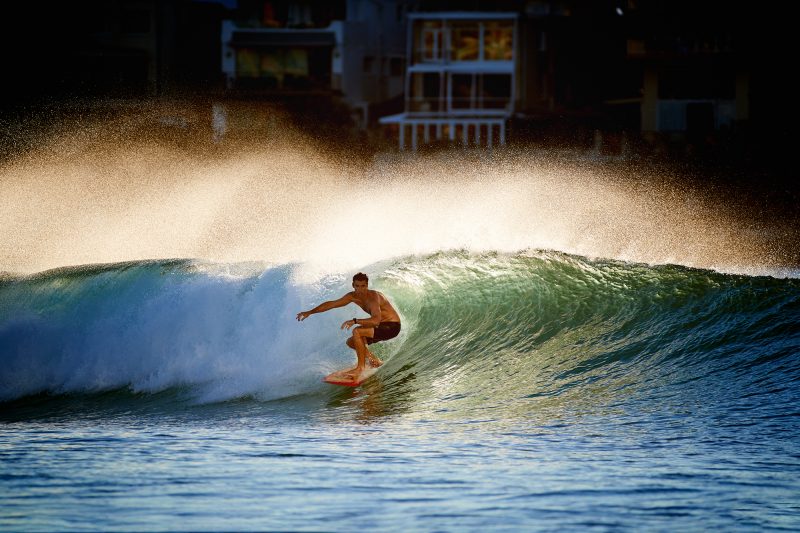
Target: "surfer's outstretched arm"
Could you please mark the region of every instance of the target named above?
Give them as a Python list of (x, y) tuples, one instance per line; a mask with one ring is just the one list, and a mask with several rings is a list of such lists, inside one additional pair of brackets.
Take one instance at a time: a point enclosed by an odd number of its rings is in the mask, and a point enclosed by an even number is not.
[(352, 302), (353, 298), (352, 293), (349, 293), (336, 300), (327, 301), (308, 311), (298, 313), (297, 318), (298, 321), (302, 321), (312, 314), (321, 313), (336, 308), (342, 307)]

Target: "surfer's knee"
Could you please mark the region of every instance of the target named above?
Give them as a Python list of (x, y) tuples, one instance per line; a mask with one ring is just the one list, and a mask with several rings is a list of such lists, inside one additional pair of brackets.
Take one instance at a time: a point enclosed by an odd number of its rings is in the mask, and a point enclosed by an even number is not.
[(357, 328), (353, 333), (351, 339), (354, 344), (361, 344), (361, 345), (365, 344), (368, 337), (363, 331), (358, 331), (363, 328)]
[(369, 339), (373, 337), (373, 330), (370, 328), (357, 328), (353, 333), (352, 340), (353, 338), (353, 342), (366, 344)]
[(356, 338), (367, 338), (372, 336), (372, 330), (368, 328), (364, 328), (363, 327), (359, 328), (356, 328), (353, 332), (353, 337)]
[(351, 337), (347, 339), (346, 343), (348, 347), (353, 348), (355, 347), (353, 343), (353, 338)]

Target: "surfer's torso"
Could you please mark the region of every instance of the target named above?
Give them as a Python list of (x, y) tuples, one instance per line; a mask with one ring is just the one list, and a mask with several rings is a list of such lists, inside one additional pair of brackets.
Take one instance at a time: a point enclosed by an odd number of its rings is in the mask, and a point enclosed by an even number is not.
[(372, 290), (367, 290), (365, 298), (358, 296), (355, 291), (350, 293), (353, 302), (363, 309), (367, 313), (374, 317), (374, 312), (376, 305), (379, 310), (381, 323), (386, 322), (401, 322), (400, 317), (387, 298), (380, 292)]

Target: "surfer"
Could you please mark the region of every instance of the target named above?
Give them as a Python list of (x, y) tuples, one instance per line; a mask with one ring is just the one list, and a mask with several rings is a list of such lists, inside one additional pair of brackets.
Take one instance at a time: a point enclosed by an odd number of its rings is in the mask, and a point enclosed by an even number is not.
[(347, 341), (347, 345), (357, 353), (357, 366), (346, 373), (354, 379), (363, 371), (367, 363), (376, 368), (384, 363), (367, 349), (368, 345), (396, 337), (401, 330), (400, 317), (385, 295), (380, 292), (368, 289), (368, 276), (360, 272), (353, 276), (352, 287), (355, 289), (336, 300), (327, 301), (308, 311), (298, 313), (297, 320), (302, 321), (310, 315), (323, 312), (354, 303), (371, 316), (366, 319), (354, 318), (346, 321), (341, 325), (341, 329), (349, 329), (355, 326), (350, 337)]

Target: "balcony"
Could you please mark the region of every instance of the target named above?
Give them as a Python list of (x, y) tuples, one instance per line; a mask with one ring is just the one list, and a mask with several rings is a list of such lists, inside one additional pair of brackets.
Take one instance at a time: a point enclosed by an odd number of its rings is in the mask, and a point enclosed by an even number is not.
[(237, 90), (276, 93), (303, 93), (330, 92), (332, 88), (332, 53), (337, 44), (341, 24), (334, 22), (327, 28), (293, 28), (249, 27), (241, 26), (232, 20), (223, 21), (222, 33), (223, 55), (223, 70), (226, 74), (228, 88)]

